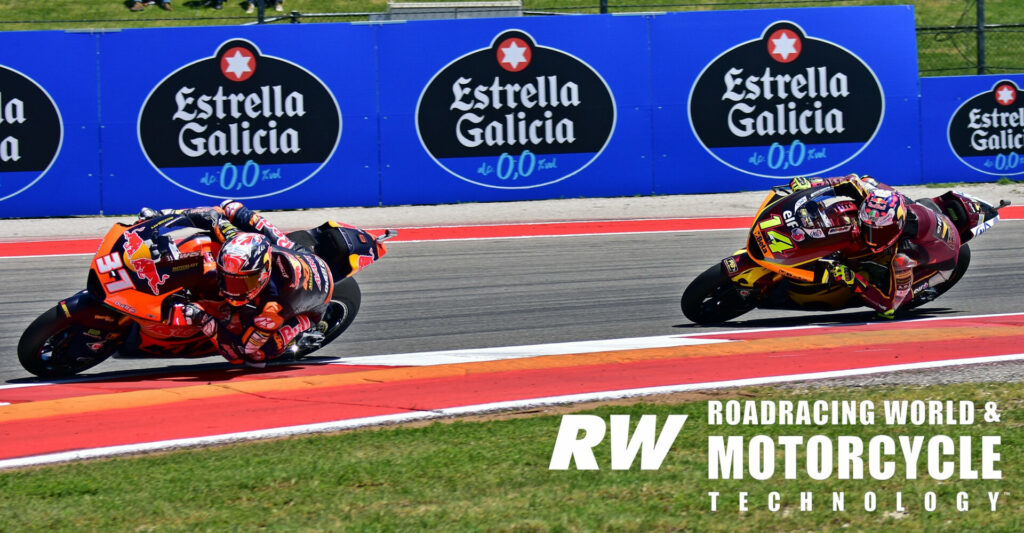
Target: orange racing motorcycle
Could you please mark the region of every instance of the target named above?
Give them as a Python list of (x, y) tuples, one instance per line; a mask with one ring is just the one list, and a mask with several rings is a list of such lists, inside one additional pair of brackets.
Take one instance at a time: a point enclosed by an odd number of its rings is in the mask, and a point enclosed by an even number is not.
[[(111, 356), (122, 358), (196, 358), (219, 354), (216, 348), (197, 326), (171, 326), (166, 323), (173, 304), (190, 300), (190, 291), (204, 275), (216, 269), (216, 258), (221, 245), (207, 231), (196, 227), (184, 215), (172, 214), (140, 221), (132, 225), (116, 223), (104, 238), (91, 263), (86, 289), (62, 301), (36, 318), (21, 336), (17, 349), (20, 362), (25, 369), (39, 377), (56, 378), (71, 376), (94, 366)], [(331, 342), (349, 327), (359, 310), (361, 299), (360, 287), (352, 276), (387, 253), (384, 241), (397, 233), (389, 230), (377, 237), (364, 230), (335, 222), (328, 222), (315, 228), (287, 234), (290, 239), (312, 251), (328, 264), (334, 281), (333, 294), (321, 322), (298, 334), (283, 357), (295, 359), (301, 358)]]
[[(682, 312), (689, 320), (702, 325), (721, 324), (756, 308), (825, 311), (862, 307), (862, 301), (847, 284), (830, 284), (827, 270), (832, 260), (844, 258), (843, 250), (852, 249), (856, 235), (856, 213), (838, 218), (822, 207), (841, 200), (831, 186), (794, 191), (788, 186), (777, 186), (772, 188), (755, 215), (745, 248), (724, 259), (695, 278), (686, 288), (681, 299)], [(1003, 200), (996, 207), (967, 194), (951, 191), (937, 197), (915, 200), (919, 204), (948, 217), (960, 237), (957, 265), (948, 279), (937, 283), (931, 277), (934, 272), (914, 270), (913, 298), (900, 309), (910, 309), (935, 299), (956, 284), (968, 269), (971, 256), (966, 242), (991, 228), (999, 219), (998, 210), (1010, 203)], [(874, 283), (888, 278), (888, 270), (883, 266), (865, 260), (855, 268)]]

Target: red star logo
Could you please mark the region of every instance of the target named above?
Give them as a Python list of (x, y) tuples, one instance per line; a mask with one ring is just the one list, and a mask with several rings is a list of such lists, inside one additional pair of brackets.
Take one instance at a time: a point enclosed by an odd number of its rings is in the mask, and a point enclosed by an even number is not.
[(497, 59), (500, 66), (507, 71), (512, 72), (518, 72), (526, 68), (529, 64), (532, 58), (532, 51), (528, 44), (521, 39), (515, 37), (506, 39), (498, 46)]
[(772, 58), (778, 62), (783, 63), (788, 63), (794, 61), (800, 54), (802, 50), (802, 42), (799, 36), (791, 30), (787, 29), (779, 29), (772, 33), (767, 42), (767, 49)]
[(256, 69), (256, 59), (252, 52), (245, 48), (241, 47), (233, 47), (228, 50), (221, 56), (220, 67), (223, 74), (226, 78), (232, 81), (239, 82), (249, 79), (254, 73)]
[(1009, 106), (1015, 102), (1017, 95), (1017, 91), (1011, 84), (1003, 84), (998, 86), (995, 92), (995, 99), (1000, 105)]

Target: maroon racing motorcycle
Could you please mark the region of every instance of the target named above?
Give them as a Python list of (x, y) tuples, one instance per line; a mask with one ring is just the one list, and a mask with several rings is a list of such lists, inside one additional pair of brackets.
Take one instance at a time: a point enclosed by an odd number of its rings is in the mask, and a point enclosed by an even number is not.
[[(835, 219), (820, 207), (838, 198), (831, 186), (794, 191), (789, 186), (777, 186), (771, 190), (756, 214), (745, 247), (706, 270), (689, 284), (681, 298), (682, 313), (690, 320), (701, 325), (721, 324), (756, 308), (827, 311), (861, 307), (862, 301), (847, 284), (830, 284), (825, 274), (831, 258), (837, 258), (854, 245), (856, 221)], [(959, 236), (961, 244), (955, 269), (948, 279), (938, 281), (930, 271), (914, 271), (913, 298), (900, 309), (910, 309), (935, 299), (953, 287), (962, 277), (970, 265), (971, 254), (966, 242), (992, 228), (999, 220), (999, 210), (1010, 203), (1003, 200), (997, 207), (966, 194), (950, 191), (938, 197), (916, 200), (919, 204), (947, 217)], [(880, 265), (864, 262), (856, 267), (858, 272), (874, 282), (888, 278), (888, 271)]]

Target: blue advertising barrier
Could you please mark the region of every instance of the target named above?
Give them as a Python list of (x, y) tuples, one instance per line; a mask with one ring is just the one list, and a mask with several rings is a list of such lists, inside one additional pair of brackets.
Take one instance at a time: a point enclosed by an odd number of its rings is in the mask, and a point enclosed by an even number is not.
[[(386, 204), (427, 203), (652, 194), (650, 153), (651, 122), (648, 35), (649, 17), (554, 17), (420, 22), (381, 27), (382, 202)], [(423, 35), (431, 35), (431, 46), (423, 47)]]
[(740, 16), (730, 12), (704, 12), (654, 18), (652, 29), (652, 80), (655, 115), (654, 129), (655, 187), (658, 193), (717, 192), (765, 189), (793, 176), (845, 174), (851, 172), (874, 174), (891, 183), (918, 183), (920, 175), (916, 126), (918, 122), (916, 42), (912, 7), (889, 7), (793, 9), (753, 11)]
[[(215, 204), (226, 198), (237, 198), (256, 209), (378, 204), (379, 198), (376, 83), (373, 27), (344, 25), (284, 25), (264, 27), (199, 27), (157, 31), (133, 30), (103, 35), (100, 46), (102, 89), (100, 104), (103, 114), (103, 209), (109, 213), (135, 212), (142, 205), (173, 207)], [(116, 61), (129, 51), (160, 50), (159, 54), (147, 54), (147, 61)]]
[(926, 78), (921, 80), (921, 106), (928, 111), (922, 115), (922, 165), (924, 178), (934, 182), (957, 181), (992, 181), (1002, 176), (1015, 177), (1019, 180), (1024, 171), (1024, 95), (1018, 93), (1024, 85), (1024, 75), (991, 75)]
[[(792, 176), (869, 173), (896, 185), (936, 179), (981, 179), (1024, 172), (1020, 145), (1024, 114), (1015, 95), (1020, 81), (1013, 77), (924, 80), (924, 99), (919, 97), (912, 7), (884, 6), (628, 15), (422, 21), (392, 24), (323, 24), (145, 29), (97, 33), (0, 32), (0, 217), (133, 213), (144, 205), (155, 207), (210, 205), (234, 197), (257, 209), (275, 209), (763, 190)], [(945, 148), (936, 132), (946, 131)]]
[(95, 214), (100, 212), (100, 155), (96, 145), (99, 134), (96, 59), (97, 36), (84, 33), (40, 32), (0, 32), (0, 137), (0, 217)]

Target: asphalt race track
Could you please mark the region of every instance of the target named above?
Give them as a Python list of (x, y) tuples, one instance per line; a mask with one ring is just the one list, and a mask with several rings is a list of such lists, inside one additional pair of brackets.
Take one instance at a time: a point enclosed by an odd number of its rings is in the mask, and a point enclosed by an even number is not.
[[(679, 297), (685, 285), (705, 268), (742, 246), (743, 230), (668, 233), (394, 243), (387, 258), (357, 275), (363, 290), (362, 309), (350, 331), (316, 355), (338, 357), (690, 333), (731, 328), (702, 328), (689, 323), (679, 311)], [(42, 311), (84, 287), (90, 255), (0, 259), (0, 382), (13, 383), (31, 381), (16, 359), (16, 345), (23, 329)], [(970, 269), (955, 289), (913, 313), (916, 318), (1024, 312), (1024, 290), (1018, 278), (1024, 235), (1022, 222), (1009, 220), (970, 243), (973, 257)], [(756, 310), (730, 324), (732, 329), (866, 321), (874, 315), (865, 308), (858, 312), (815, 314)], [(84, 374), (89, 376), (110, 375), (132, 369), (169, 369), (207, 365), (228, 366), (217, 357), (194, 360), (108, 360)]]

